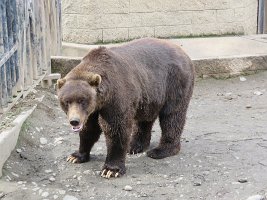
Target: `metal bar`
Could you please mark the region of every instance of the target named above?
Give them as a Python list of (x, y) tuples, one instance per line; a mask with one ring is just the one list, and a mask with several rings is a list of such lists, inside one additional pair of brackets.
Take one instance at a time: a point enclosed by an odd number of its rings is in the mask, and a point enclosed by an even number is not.
[[(8, 42), (7, 27), (6, 10), (6, 0), (2, 0), (1, 3), (1, 10), (2, 26), (2, 41), (4, 53), (8, 51)], [(9, 62), (7, 60), (6, 63), (2, 66), (1, 67), (1, 76), (2, 94), (2, 106), (6, 106), (7, 104), (8, 96), (8, 92), (7, 77), (6, 77), (8, 69)]]
[[(4, 53), (3, 35), (2, 21), (5, 20), (2, 17), (3, 7), (3, 2), (0, 1), (0, 60), (3, 57)], [(3, 72), (2, 71), (2, 65), (0, 65), (0, 113), (1, 113), (3, 109), (2, 108), (3, 104), (4, 106), (3, 91), (3, 87), (4, 81), (2, 73), (5, 73)]]
[(258, 11), (258, 34), (262, 34), (264, 30), (264, 8), (265, 0), (259, 0)]
[(10, 49), (12, 50), (10, 50), (4, 54), (4, 55), (0, 61), (0, 66), (3, 66), (6, 62), (7, 61), (8, 61), (11, 56), (16, 52), (18, 48), (18, 44), (17, 43)]

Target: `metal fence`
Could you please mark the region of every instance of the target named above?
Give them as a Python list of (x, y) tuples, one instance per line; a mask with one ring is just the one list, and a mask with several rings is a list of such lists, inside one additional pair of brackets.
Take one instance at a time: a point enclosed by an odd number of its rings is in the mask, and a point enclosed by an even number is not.
[(267, 0), (259, 0), (258, 13), (258, 34), (266, 34), (267, 32)]
[(61, 0), (0, 0), (0, 113), (7, 111), (15, 103), (17, 99), (29, 92), (33, 87), (51, 73), (51, 63), (50, 55), (60, 55), (61, 43)]

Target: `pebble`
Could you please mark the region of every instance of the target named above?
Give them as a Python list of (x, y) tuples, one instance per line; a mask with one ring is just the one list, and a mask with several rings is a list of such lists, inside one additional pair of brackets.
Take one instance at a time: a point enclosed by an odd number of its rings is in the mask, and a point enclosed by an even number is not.
[(73, 196), (67, 195), (65, 196), (64, 196), (63, 200), (77, 200), (79, 199)]
[(13, 176), (18, 177), (19, 177), (19, 175), (13, 172), (11, 172)]
[(44, 197), (48, 197), (49, 195), (49, 193), (47, 192), (43, 192), (41, 196)]
[(248, 182), (247, 178), (241, 178), (239, 179), (238, 180), (239, 183), (244, 183)]
[(197, 186), (201, 186), (201, 182), (194, 182), (194, 184), (192, 185)]
[(124, 188), (125, 191), (132, 191), (132, 187), (130, 185), (126, 185)]
[(250, 197), (246, 199), (248, 200), (267, 200), (265, 196), (259, 195), (253, 195), (255, 196), (250, 196)]
[(0, 192), (0, 198), (4, 197), (4, 193), (2, 192)]
[(67, 192), (64, 190), (59, 190), (59, 192), (58, 190), (59, 194), (63, 195)]
[(40, 143), (43, 145), (47, 144), (47, 142), (48, 142), (46, 138), (41, 137), (40, 139)]
[(255, 91), (254, 94), (255, 95), (259, 96), (264, 94), (260, 91)]
[(56, 199), (60, 196), (57, 195), (54, 195), (53, 198)]
[(38, 193), (40, 194), (38, 195), (41, 195), (43, 191), (42, 189), (39, 189)]
[(91, 173), (90, 170), (85, 170), (83, 173), (83, 174), (88, 175)]
[(40, 189), (38, 186), (37, 188), (36, 188), (31, 189), (35, 192)]
[(248, 109), (253, 107), (250, 105), (246, 105), (247, 110)]
[(244, 76), (240, 76), (242, 77), (239, 77), (241, 82), (243, 82), (247, 80)]
[(16, 149), (17, 154), (18, 153), (21, 153), (23, 151), (20, 149)]
[(55, 178), (54, 177), (50, 177), (49, 180), (49, 181), (54, 182), (55, 180)]
[(63, 142), (64, 138), (60, 137), (59, 138), (55, 138), (54, 143), (57, 144), (61, 144)]
[(50, 169), (46, 170), (45, 169), (45, 173), (51, 173), (53, 171)]

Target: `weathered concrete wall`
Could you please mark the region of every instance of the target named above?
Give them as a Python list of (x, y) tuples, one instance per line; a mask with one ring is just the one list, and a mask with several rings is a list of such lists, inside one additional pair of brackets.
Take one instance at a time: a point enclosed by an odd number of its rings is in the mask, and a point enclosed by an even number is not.
[(142, 37), (163, 37), (212, 34), (242, 33), (247, 34), (255, 34), (257, 29), (257, 10), (258, 0), (205, 0), (150, 0), (62, 0), (63, 38), (65, 42), (86, 43), (105, 42), (115, 40), (125, 40)]

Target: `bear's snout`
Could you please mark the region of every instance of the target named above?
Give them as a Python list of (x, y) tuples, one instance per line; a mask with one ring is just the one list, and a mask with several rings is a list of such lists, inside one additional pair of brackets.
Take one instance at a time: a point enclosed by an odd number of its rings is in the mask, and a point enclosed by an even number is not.
[(80, 123), (80, 119), (78, 118), (74, 118), (70, 119), (69, 123), (73, 126), (78, 126)]

